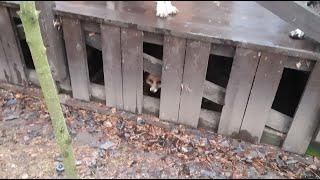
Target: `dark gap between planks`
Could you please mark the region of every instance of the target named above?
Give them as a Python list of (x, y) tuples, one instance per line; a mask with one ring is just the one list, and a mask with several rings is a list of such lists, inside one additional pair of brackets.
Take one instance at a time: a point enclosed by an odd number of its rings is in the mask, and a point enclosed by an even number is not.
[[(218, 85), (224, 88), (228, 87), (227, 86), (230, 74), (233, 61), (233, 58), (229, 57), (220, 56), (218, 55), (210, 54), (208, 62), (208, 66), (206, 76), (206, 80)], [(223, 105), (218, 104), (211, 101), (205, 98), (202, 98), (202, 101), (201, 108), (214, 111), (221, 112), (223, 107)]]

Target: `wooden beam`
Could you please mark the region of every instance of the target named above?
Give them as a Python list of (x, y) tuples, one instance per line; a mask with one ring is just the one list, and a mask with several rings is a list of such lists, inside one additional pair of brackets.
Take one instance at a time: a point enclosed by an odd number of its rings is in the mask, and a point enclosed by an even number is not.
[(314, 67), (315, 61), (301, 59), (301, 58), (292, 57), (288, 57), (288, 59), (284, 62), (283, 63), (284, 67), (298, 70), (305, 71), (312, 71), (313, 67)]
[(218, 104), (223, 105), (225, 104), (225, 97), (226, 89), (209, 81), (205, 80), (204, 82), (204, 86), (203, 97)]
[(304, 154), (306, 151), (310, 143), (316, 132), (317, 127), (319, 126), (320, 114), (320, 77), (320, 64), (318, 61), (312, 71), (302, 96), (294, 117), (293, 121), (282, 148), (287, 151), (288, 151), (300, 154)]
[(211, 54), (227, 57), (231, 57), (232, 58), (234, 57), (236, 48), (234, 46), (230, 46), (219, 44), (212, 44), (211, 48), (210, 53)]
[(104, 86), (99, 84), (91, 83), (90, 84), (90, 94), (91, 94), (93, 98), (105, 101), (106, 99), (106, 95)]
[(144, 63), (143, 65), (144, 71), (146, 71), (150, 73), (154, 74), (160, 77), (161, 77), (162, 73), (162, 62), (161, 60), (149, 55), (145, 53), (143, 53), (143, 59)]
[(267, 126), (271, 128), (281, 132), (286, 133), (289, 131), (290, 126), (292, 122), (292, 118), (278, 111), (271, 109), (271, 111), (269, 113), (269, 117), (266, 123), (266, 127)]
[(163, 57), (163, 62), (161, 84), (160, 112), (159, 116), (161, 120), (162, 119), (167, 120), (173, 122), (177, 122), (178, 120), (179, 109), (181, 89), (182, 80), (184, 63), (186, 46), (186, 39), (177, 38), (172, 36), (166, 36), (166, 34), (164, 38)]
[(151, 114), (158, 117), (159, 115), (160, 99), (148, 96), (145, 96), (144, 94), (143, 99), (143, 113), (150, 114)]
[(159, 34), (148, 32), (144, 32), (144, 41), (150, 43), (159, 45), (163, 45), (163, 42), (164, 38), (163, 34)]
[(220, 119), (221, 113), (219, 112), (212, 111), (204, 109), (201, 109), (200, 114), (198, 126), (200, 128), (204, 128), (212, 131), (217, 132), (218, 127)]
[(317, 13), (310, 10), (302, 0), (301, 2), (295, 1), (271, 1), (273, 2), (267, 1), (256, 1), (256, 3), (257, 3), (271, 12), (294, 27), (298, 28), (306, 33), (306, 35), (315, 40), (319, 42), (320, 42), (320, 17)]
[(204, 87), (204, 83), (206, 76), (208, 62), (209, 58), (210, 48), (210, 43), (201, 42), (201, 41), (188, 40), (186, 49), (185, 62), (183, 74), (183, 80), (182, 85), (183, 85), (181, 93), (180, 105), (178, 123), (188, 125), (196, 128), (198, 126), (198, 122), (199, 118)]
[(261, 137), (270, 113), (272, 104), (277, 91), (280, 80), (282, 76), (283, 66), (279, 63), (282, 62), (288, 57), (284, 56), (279, 56), (278, 54), (262, 53), (257, 71), (246, 110), (243, 121), (241, 126), (240, 133), (251, 135), (250, 141), (256, 142), (260, 142)]
[(102, 24), (101, 26), (102, 36), (102, 48), (103, 60), (104, 78), (105, 84), (106, 104), (107, 106), (116, 107), (119, 109), (123, 109), (123, 97), (122, 92), (123, 94), (122, 73), (121, 50), (120, 28), (115, 26), (111, 26)]
[(102, 39), (100, 34), (93, 33), (89, 33), (85, 32), (85, 36), (86, 44), (101, 51), (102, 49), (101, 47), (102, 45), (101, 46), (102, 42), (101, 44)]
[(85, 44), (85, 39), (84, 34), (82, 30), (80, 21), (75, 19), (63, 18), (62, 24), (63, 24), (64, 39), (65, 41), (67, 56), (72, 89), (73, 97), (77, 99), (88, 101), (90, 100), (90, 94), (89, 87), (90, 83), (89, 76), (87, 60), (87, 56)]
[(222, 111), (218, 132), (220, 134), (229, 135), (238, 134), (240, 129), (243, 117), (245, 112), (251, 89), (256, 71), (258, 64), (260, 58), (258, 52), (247, 49), (237, 48), (231, 71), (229, 81), (227, 86), (225, 100), (225, 104)]
[[(143, 41), (146, 42), (155, 44), (159, 45), (163, 45), (163, 42), (164, 38), (163, 34), (161, 34), (149, 32), (144, 31), (143, 34)], [(94, 32), (98, 35), (96, 36), (100, 36), (101, 31), (100, 30), (98, 24), (88, 22), (84, 22), (84, 23), (83, 27), (87, 34)]]
[(271, 145), (278, 146), (278, 147), (282, 145), (284, 140), (285, 140), (286, 134), (279, 132), (273, 129), (266, 126), (263, 131), (263, 133), (261, 139), (261, 143), (263, 143)]

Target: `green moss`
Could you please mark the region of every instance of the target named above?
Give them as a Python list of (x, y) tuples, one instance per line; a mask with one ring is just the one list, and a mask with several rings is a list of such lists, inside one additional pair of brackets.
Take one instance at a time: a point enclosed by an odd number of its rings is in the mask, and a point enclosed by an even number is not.
[(313, 142), (311, 143), (310, 144), (306, 152), (306, 154), (313, 156), (320, 157), (320, 143)]
[(25, 1), (20, 3), (20, 10), (18, 13), (21, 19), (23, 27), (25, 32), (26, 40), (29, 46), (32, 57), (39, 80), (44, 97), (50, 116), (54, 131), (55, 137), (62, 153), (64, 158), (63, 159), (64, 166), (66, 170), (66, 174), (68, 178), (73, 178), (77, 177), (75, 164), (75, 160), (71, 143), (71, 139), (69, 134), (67, 130), (67, 126), (64, 118), (54, 80), (53, 79), (48, 61), (46, 53), (46, 49), (44, 45), (40, 30), (39, 20), (38, 22), (39, 13), (36, 9), (34, 1)]

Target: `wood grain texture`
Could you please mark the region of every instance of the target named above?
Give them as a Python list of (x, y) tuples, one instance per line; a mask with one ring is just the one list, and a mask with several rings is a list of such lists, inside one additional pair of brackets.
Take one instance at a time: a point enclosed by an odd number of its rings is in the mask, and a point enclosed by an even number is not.
[(142, 113), (143, 93), (142, 89), (143, 87), (143, 59), (142, 55), (143, 51), (143, 41), (142, 36), (143, 38), (142, 32), (135, 29), (125, 28), (121, 28), (121, 41), (122, 63), (123, 89), (123, 97), (124, 109), (131, 112), (136, 113)]
[(11, 82), (12, 77), (11, 76), (10, 68), (9, 68), (8, 64), (4, 51), (1, 41), (0, 42), (0, 80), (8, 83)]
[(204, 83), (206, 76), (208, 62), (209, 58), (210, 48), (210, 43), (206, 43), (199, 41), (188, 40), (186, 49), (185, 62), (183, 76), (183, 86), (181, 94), (179, 114), (178, 122), (182, 124), (188, 125), (193, 127), (197, 127), (199, 118), (204, 87)]
[(0, 35), (1, 41), (3, 48), (7, 61), (11, 74), (12, 79), (11, 80), (12, 83), (20, 85), (27, 85), (27, 79), (25, 69), (25, 64), (21, 48), (20, 43), (17, 38), (18, 36), (12, 20), (7, 9), (8, 8), (2, 7), (0, 5)]
[(186, 45), (186, 39), (177, 38), (172, 36), (165, 36), (164, 39), (163, 56), (163, 60), (161, 84), (160, 110), (160, 114), (159, 115), (160, 119), (169, 120), (167, 121), (177, 122), (178, 120), (179, 109), (180, 99), (183, 71), (185, 55)]
[(241, 128), (240, 133), (248, 133), (251, 135), (251, 139), (255, 142), (259, 142), (260, 140), (271, 110), (271, 108), (280, 80), (282, 76), (283, 67), (281, 64), (281, 62), (285, 61), (287, 57), (285, 56), (279, 56), (278, 54), (262, 53), (256, 75), (253, 85), (248, 103), (242, 124)]
[(249, 49), (237, 48), (236, 51), (227, 87), (226, 89), (225, 104), (222, 110), (220, 122), (218, 132), (225, 135), (232, 135), (233, 133), (238, 134), (240, 129), (243, 118), (245, 112), (251, 89), (254, 79), (259, 60), (258, 52)]
[(81, 27), (81, 23), (79, 20), (67, 18), (63, 18), (63, 29), (66, 49), (69, 68), (73, 97), (77, 99), (88, 101), (90, 100), (90, 94), (89, 87), (90, 83), (88, 70), (87, 55), (85, 44), (85, 39), (84, 34)]
[(41, 32), (46, 50), (52, 73), (55, 80), (64, 83), (69, 83), (69, 77), (67, 69), (67, 62), (64, 43), (63, 40), (63, 35), (61, 29), (59, 32), (58, 28), (53, 26), (53, 22), (55, 19), (53, 10), (52, 10), (55, 5), (53, 1), (46, 1), (48, 2), (40, 1), (36, 1), (36, 7), (40, 12), (39, 16), (39, 20)]
[(122, 74), (121, 51), (121, 42), (120, 37), (121, 33), (119, 27), (111, 26), (102, 24), (101, 26), (102, 48), (103, 60), (104, 76), (105, 84), (106, 104), (107, 106), (116, 107), (123, 110), (123, 98), (122, 94), (123, 90), (122, 79)]

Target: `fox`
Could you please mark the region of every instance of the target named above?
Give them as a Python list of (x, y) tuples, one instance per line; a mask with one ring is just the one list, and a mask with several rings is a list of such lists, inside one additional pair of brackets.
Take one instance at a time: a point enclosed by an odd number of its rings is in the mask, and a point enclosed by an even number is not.
[(155, 93), (159, 92), (158, 91), (161, 87), (161, 78), (158, 76), (154, 74), (150, 74), (152, 73), (148, 74), (147, 79), (146, 77), (146, 82), (150, 87), (150, 92)]

